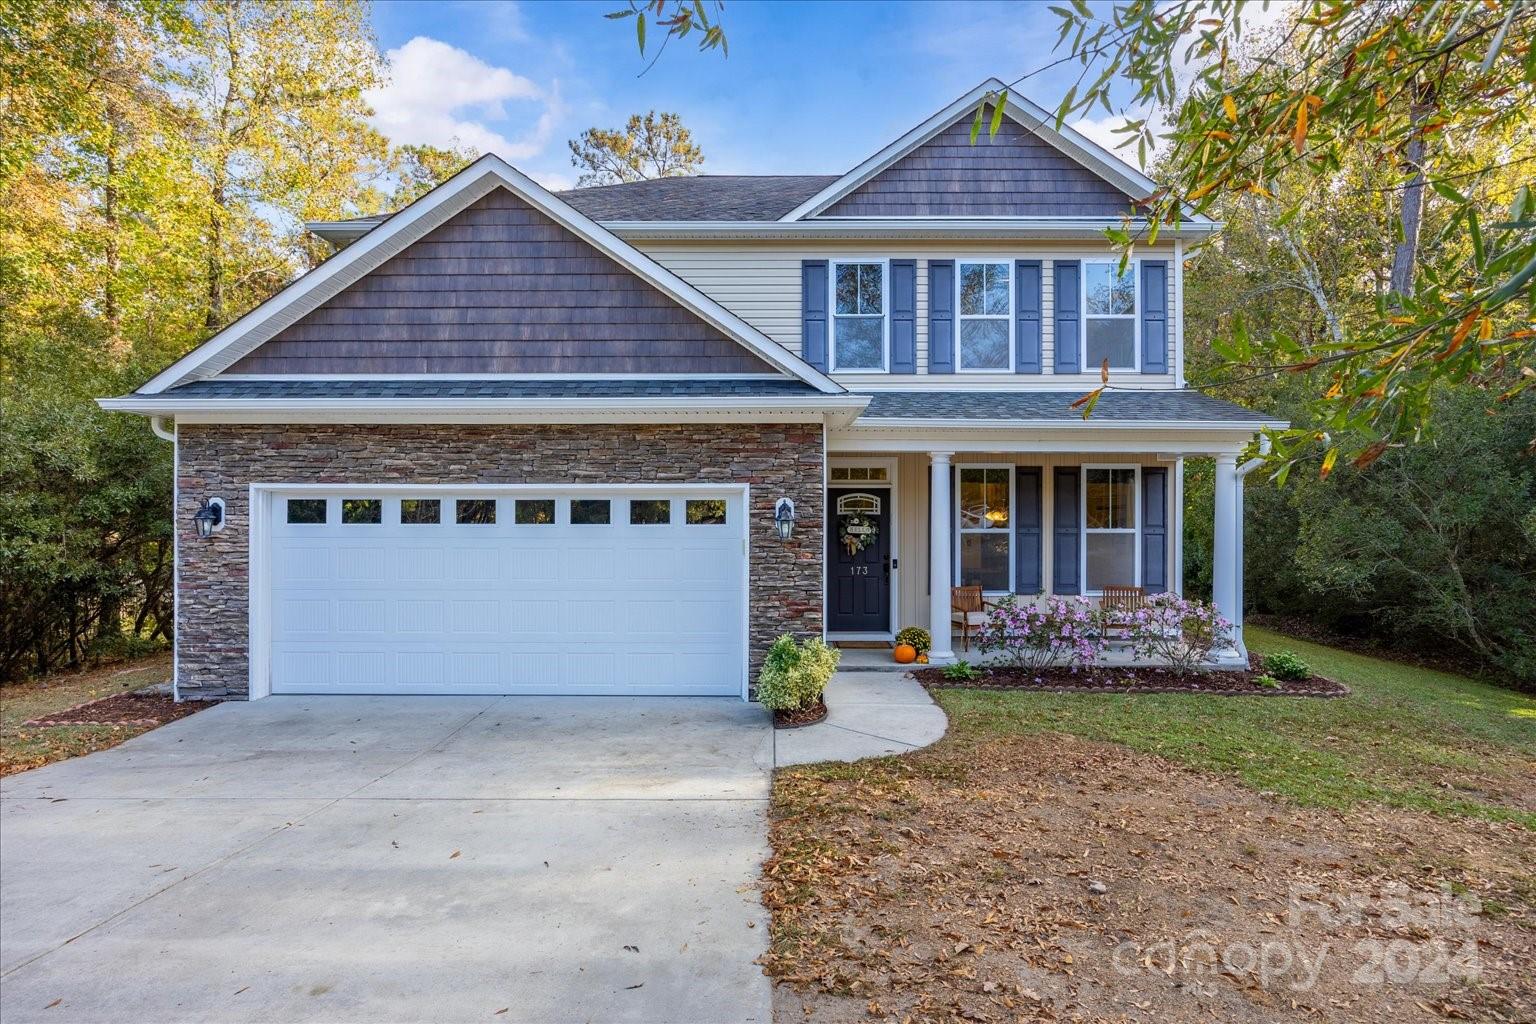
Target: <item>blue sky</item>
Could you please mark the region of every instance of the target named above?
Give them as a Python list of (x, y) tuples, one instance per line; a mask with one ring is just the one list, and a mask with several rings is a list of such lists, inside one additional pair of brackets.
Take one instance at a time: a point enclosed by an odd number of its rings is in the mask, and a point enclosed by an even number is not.
[[(461, 143), (474, 150), (492, 149), (549, 186), (568, 187), (579, 173), (570, 163), (566, 142), (590, 126), (619, 127), (630, 113), (653, 109), (677, 111), (704, 150), (706, 173), (836, 173), (845, 171), (991, 74), (1010, 80), (1052, 61), (1056, 19), (1043, 2), (874, 2), (825, 3), (730, 0), (725, 11), (730, 58), (675, 43), (643, 77), (632, 22), (604, 20), (623, 0), (503, 3), (376, 0), (373, 17), (379, 41), (393, 65), (390, 87), (372, 96), (378, 123), (396, 142)], [(1063, 66), (1032, 78), (1022, 90), (1042, 105), (1053, 107), (1076, 77), (1075, 67)], [(1092, 135), (1107, 138), (1103, 124), (1078, 125)]]

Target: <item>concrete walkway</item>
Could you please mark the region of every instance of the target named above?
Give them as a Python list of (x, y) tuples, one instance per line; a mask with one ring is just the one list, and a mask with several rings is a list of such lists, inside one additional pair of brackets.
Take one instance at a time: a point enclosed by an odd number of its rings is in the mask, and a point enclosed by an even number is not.
[(730, 698), (277, 697), (215, 707), (107, 750), (0, 781), (0, 1019), (7, 1023), (135, 1021), (358, 1022), (769, 1021), (770, 984), (754, 960), (766, 948), (769, 921), (755, 891), (767, 844), (766, 813), (775, 736), (764, 709)]
[(829, 684), (825, 696), (830, 715), (823, 722), (802, 728), (775, 730), (775, 763), (778, 767), (822, 761), (852, 761), (867, 757), (899, 754), (930, 745), (942, 737), (947, 729), (947, 718), (921, 685), (907, 673), (877, 670), (838, 671)]

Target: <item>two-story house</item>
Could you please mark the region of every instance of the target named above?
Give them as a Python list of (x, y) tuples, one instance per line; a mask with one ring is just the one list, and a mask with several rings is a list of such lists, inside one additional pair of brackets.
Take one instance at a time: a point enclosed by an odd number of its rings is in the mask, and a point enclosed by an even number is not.
[[(1002, 83), (984, 82), (843, 176), (698, 176), (551, 193), (495, 156), (484, 157), (412, 205), (385, 217), (310, 225), (339, 252), (134, 392), (102, 406), (146, 415), (176, 449), (177, 691), (182, 699), (279, 693), (550, 693), (745, 694), (762, 652), (781, 633), (881, 640), (906, 625), (934, 626), (934, 660), (950, 658), (951, 587), (978, 584), (991, 594), (1095, 596), (1111, 585), (1180, 591), (1184, 458), (1216, 457), (1215, 601), (1235, 620), (1240, 595), (1240, 454), (1265, 418), (1184, 387), (1182, 249), (1217, 226), (1194, 216), (1138, 248), (1127, 269), (1104, 239), (1154, 183), (1026, 100), (1010, 93), (999, 133), (968, 139), (974, 106)], [(1105, 364), (1112, 385), (1087, 420), (1072, 404), (1098, 384)]]

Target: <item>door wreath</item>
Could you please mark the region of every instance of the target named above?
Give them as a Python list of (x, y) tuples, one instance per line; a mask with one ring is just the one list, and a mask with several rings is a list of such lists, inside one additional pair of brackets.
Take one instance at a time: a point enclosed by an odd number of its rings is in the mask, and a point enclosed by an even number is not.
[(878, 536), (879, 528), (875, 521), (862, 514), (848, 514), (840, 517), (839, 528), (839, 540), (848, 552), (850, 557), (854, 556), (874, 542)]

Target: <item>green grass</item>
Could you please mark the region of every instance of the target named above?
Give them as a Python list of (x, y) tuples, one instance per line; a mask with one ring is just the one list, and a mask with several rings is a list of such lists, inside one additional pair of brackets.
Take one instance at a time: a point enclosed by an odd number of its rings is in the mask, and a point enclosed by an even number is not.
[(1244, 631), (1250, 646), (1261, 652), (1294, 650), (1318, 673), (1345, 683), (1354, 693), (1343, 699), (1256, 697), (1060, 695), (967, 690), (934, 691), (950, 718), (956, 741), (1056, 732), (1122, 744), (1193, 768), (1233, 776), (1255, 789), (1270, 791), (1303, 805), (1347, 808), (1368, 802), (1447, 815), (1516, 821), (1536, 829), (1536, 698), (1450, 674), (1358, 655), (1250, 627)]
[(163, 681), (169, 677), (171, 658), (168, 653), (151, 655), (132, 662), (74, 674), (62, 674), (0, 686), (0, 775), (6, 775), (110, 747), (148, 730), (148, 726), (130, 726), (93, 724), (56, 726), (41, 728), (27, 727), (24, 722), (65, 710), (86, 702)]

